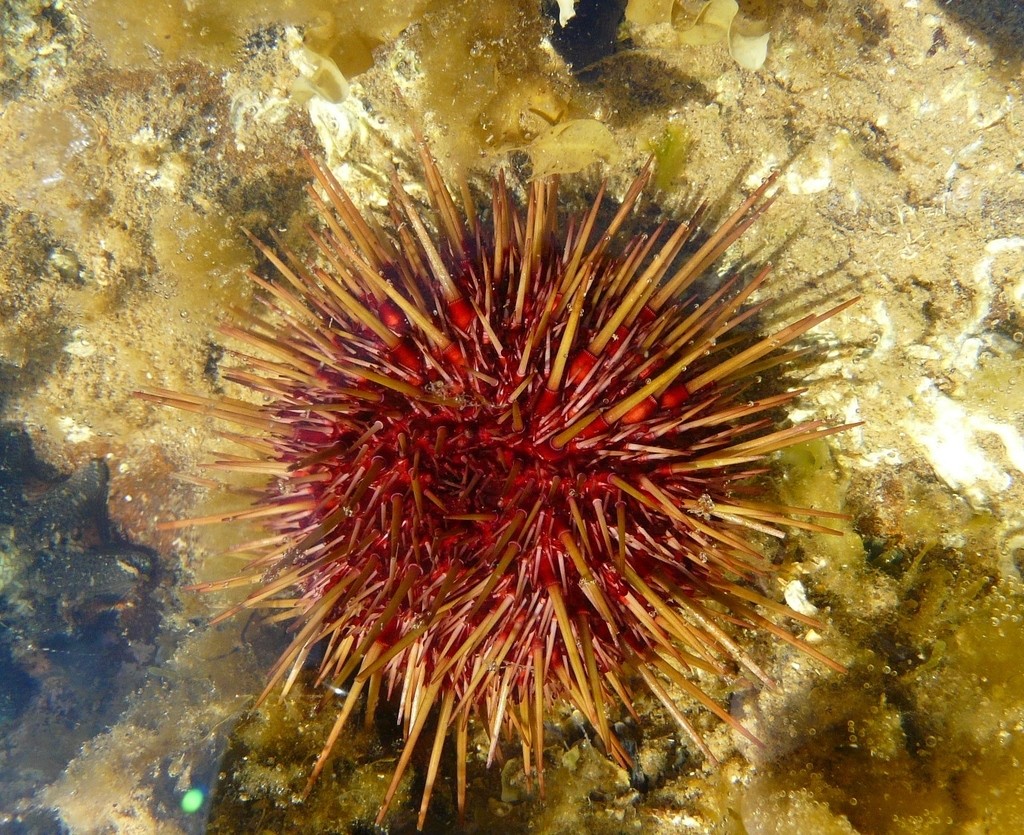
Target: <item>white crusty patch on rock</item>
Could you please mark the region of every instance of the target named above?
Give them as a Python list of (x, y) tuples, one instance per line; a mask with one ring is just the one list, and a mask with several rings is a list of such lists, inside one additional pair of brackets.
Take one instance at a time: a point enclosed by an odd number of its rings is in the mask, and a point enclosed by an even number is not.
[[(961, 493), (976, 507), (986, 507), (995, 495), (1009, 488), (1015, 479), (1024, 474), (1024, 440), (1015, 426), (1000, 422), (941, 393), (932, 380), (925, 378), (918, 390), (919, 408), (913, 427), (908, 427), (923, 449), (926, 457), (937, 475), (953, 489)], [(1003, 457), (998, 454), (999, 446), (1004, 451)]]

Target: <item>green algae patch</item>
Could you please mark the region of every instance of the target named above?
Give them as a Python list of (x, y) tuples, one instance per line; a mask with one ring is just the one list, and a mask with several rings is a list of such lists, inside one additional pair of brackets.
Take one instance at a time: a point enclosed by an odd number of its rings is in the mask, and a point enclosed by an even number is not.
[(478, 161), (481, 149), (493, 151), (521, 146), (567, 116), (574, 87), (559, 71), (562, 65), (542, 46), (552, 25), (529, 4), (501, 3), (481, 4), (467, 0), (444, 3), (422, 17), (419, 26), (411, 28), (394, 53), (395, 72), (400, 78), (414, 71), (424, 81), (419, 86), (421, 114), (446, 135), (447, 155), (463, 167)]
[(846, 620), (862, 647), (845, 680), (837, 680), (789, 702), (775, 729), (780, 747), (755, 772), (749, 786), (731, 798), (747, 833), (818, 832), (824, 833), (879, 832), (933, 835), (949, 832), (1019, 832), (1024, 825), (1024, 792), (1016, 765), (1024, 749), (1016, 731), (1023, 718), (1017, 694), (1022, 663), (1021, 617), (1024, 589), (1018, 581), (993, 584), (953, 553), (925, 556), (925, 574), (906, 578), (901, 589), (903, 601), (889, 621), (864, 624)]
[(845, 503), (845, 487), (826, 440), (815, 440), (788, 448), (780, 453), (779, 461), (782, 472), (782, 481), (787, 500), (791, 500), (812, 508), (834, 512), (840, 512)]
[(316, 0), (264, 0), (260, 2), (239, 2), (235, 0), (206, 0), (200, 4), (186, 0), (164, 0), (135, 6), (115, 0), (94, 0), (80, 11), (90, 31), (104, 48), (111, 64), (122, 67), (141, 66), (187, 60), (200, 60), (216, 66), (233, 66), (244, 48), (257, 49), (274, 37), (273, 32), (283, 26), (299, 26), (309, 29), (312, 48), (338, 63), (343, 72), (357, 72), (368, 67), (367, 58), (377, 46), (392, 38), (415, 19), (428, 2), (395, 3), (382, 0), (375, 2), (344, 0), (326, 6)]
[[(1014, 731), (1024, 719), (1019, 700), (1020, 669), (1024, 666), (1024, 588), (1016, 578), (995, 580), (990, 556), (940, 545), (940, 536), (958, 521), (963, 526), (955, 540), (968, 547), (981, 542), (993, 523), (989, 516), (945, 517), (922, 496), (905, 493), (899, 498), (905, 524), (894, 540), (864, 540), (851, 520), (826, 519), (842, 536), (815, 534), (795, 537), (796, 567), (808, 573), (812, 596), (828, 613), (827, 651), (847, 664), (848, 674), (820, 681), (801, 691), (760, 694), (759, 704), (768, 719), (757, 727), (767, 745), (749, 786), (728, 801), (748, 835), (804, 831), (844, 834), (878, 832), (930, 835), (948, 832), (1018, 832), (1024, 825), (1024, 792), (1014, 766), (1021, 749)], [(847, 478), (823, 441), (814, 441), (779, 455), (781, 501), (836, 512), (846, 511)]]
[(669, 123), (662, 132), (650, 141), (649, 146), (655, 158), (654, 184), (658, 190), (668, 192), (678, 183), (683, 176), (695, 140), (683, 124)]
[[(152, 63), (154, 59), (177, 60), (186, 57), (194, 57), (217, 63), (227, 64), (232, 62), (241, 43), (240, 32), (242, 21), (235, 16), (235, 6), (240, 12), (242, 5), (229, 2), (207, 2), (195, 4), (182, 0), (168, 0), (136, 5), (123, 3), (118, 0), (94, 0), (80, 11), (90, 31), (104, 47), (112, 64), (119, 66), (131, 66)], [(258, 17), (249, 12), (242, 20), (254, 20)]]
[(160, 267), (169, 278), (184, 276), (189, 279), (178, 284), (185, 310), (211, 312), (215, 315), (247, 295), (250, 283), (241, 276), (253, 261), (252, 251), (239, 230), (234, 226), (232, 219), (220, 213), (200, 213), (189, 206), (168, 206), (159, 208), (154, 215), (153, 252)]
[[(301, 829), (310, 832), (347, 832), (373, 821), (391, 778), (395, 760), (374, 728), (355, 726), (336, 741), (329, 762), (307, 796), (303, 797), (306, 783), (338, 713), (331, 709), (318, 709), (321, 692), (313, 689), (308, 675), (303, 675), (285, 700), (274, 696), (249, 713), (235, 728), (222, 766), (220, 781), (213, 793), (208, 833), (222, 835), (251, 830), (256, 820), (262, 832), (290, 832), (296, 825), (296, 806), (301, 804)], [(410, 804), (411, 774), (400, 783), (394, 806), (402, 809)]]
[[(781, 473), (779, 488), (784, 503), (832, 513), (847, 513), (846, 498), (848, 487), (847, 479), (836, 464), (826, 441), (820, 439), (793, 447), (780, 453), (779, 462)], [(840, 534), (814, 534), (808, 538), (816, 560), (825, 562), (837, 572), (847, 569), (857, 570), (865, 561), (864, 545), (850, 518), (826, 518), (818, 521)]]
[(538, 179), (558, 174), (576, 173), (595, 163), (601, 162), (612, 166), (622, 155), (609, 129), (603, 123), (590, 119), (572, 120), (555, 125), (534, 139), (526, 148), (533, 163), (533, 177)]

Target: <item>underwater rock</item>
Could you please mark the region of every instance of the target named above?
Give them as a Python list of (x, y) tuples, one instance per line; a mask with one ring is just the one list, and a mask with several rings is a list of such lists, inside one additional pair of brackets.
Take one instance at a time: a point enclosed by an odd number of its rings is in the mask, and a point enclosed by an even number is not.
[(106, 509), (108, 474), (104, 460), (93, 460), (66, 478), (36, 459), (27, 435), (16, 425), (0, 425), (0, 624), (0, 736), (0, 757), (6, 776), (0, 784), (0, 809), (26, 807), (40, 777), (55, 778), (84, 742), (117, 719), (127, 694), (133, 690), (155, 652), (154, 640), (162, 612), (152, 597), (161, 575), (153, 554), (122, 539), (111, 527)]

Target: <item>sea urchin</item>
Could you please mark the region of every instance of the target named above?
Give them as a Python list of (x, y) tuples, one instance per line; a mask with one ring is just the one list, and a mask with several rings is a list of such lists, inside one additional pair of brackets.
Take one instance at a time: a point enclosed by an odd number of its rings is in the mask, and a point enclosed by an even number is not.
[(761, 612), (813, 622), (751, 590), (746, 582), (765, 570), (750, 532), (780, 536), (780, 525), (826, 530), (798, 517), (829, 514), (763, 502), (750, 485), (775, 451), (840, 429), (820, 422), (781, 427), (773, 415), (799, 394), (795, 390), (751, 399), (751, 379), (801, 352), (786, 345), (851, 302), (808, 316), (765, 336), (748, 326), (761, 305), (749, 302), (770, 271), (732, 276), (707, 295), (695, 295), (695, 283), (766, 208), (771, 176), (712, 234), (700, 233), (699, 218), (621, 243), (619, 233), (652, 175), (650, 162), (639, 174), (606, 227), (596, 233), (603, 190), (583, 217), (559, 223), (556, 180), (533, 182), (523, 214), (500, 176), (494, 181), (488, 220), (481, 219), (464, 184), (462, 212), (424, 149), (425, 186), (438, 223), (434, 233), (395, 176), (387, 229), (359, 211), (328, 169), (310, 161), (320, 190), (308, 188), (325, 226), (310, 232), (318, 257), (307, 265), (280, 243), (253, 242), (277, 271), (273, 282), (252, 273), (267, 313), (222, 330), (251, 348), (224, 377), (253, 391), (263, 403), (150, 390), (142, 397), (233, 423), (242, 431), (223, 434), (249, 453), (222, 455), (213, 468), (267, 477), (266, 487), (248, 508), (171, 525), (259, 520), (267, 534), (241, 549), (251, 560), (240, 576), (204, 588), (257, 587), (230, 613), (265, 608), (292, 624), (293, 641), (274, 667), (262, 699), (281, 682), (286, 693), (314, 648), (320, 645), (319, 680), (348, 690), (310, 779), (312, 785), (365, 690), (369, 717), (382, 691), (395, 700), (406, 740), (380, 811), (381, 822), (432, 712), (436, 718), (419, 818), (422, 827), (446, 738), (454, 732), (459, 810), (465, 803), (468, 722), (480, 717), (490, 740), (489, 762), (503, 733), (520, 740), (526, 777), (543, 787), (543, 722), (549, 704), (564, 698), (582, 713), (611, 757), (626, 766), (631, 758), (610, 724), (613, 710), (634, 712), (631, 693), (641, 681), (708, 757), (710, 752), (666, 688), (676, 687), (748, 737), (749, 733), (691, 680), (695, 670), (726, 675), (739, 667), (766, 683), (769, 678), (731, 636), (734, 626), (767, 630), (827, 665), (838, 666)]

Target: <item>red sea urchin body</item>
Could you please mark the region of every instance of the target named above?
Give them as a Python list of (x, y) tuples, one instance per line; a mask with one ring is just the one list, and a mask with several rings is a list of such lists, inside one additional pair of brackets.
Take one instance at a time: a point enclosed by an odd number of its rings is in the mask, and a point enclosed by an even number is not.
[(280, 275), (274, 283), (251, 275), (265, 292), (266, 316), (224, 331), (252, 348), (226, 377), (263, 395), (265, 405), (152, 391), (144, 397), (234, 422), (248, 434), (229, 435), (252, 454), (225, 456), (213, 466), (268, 476), (266, 490), (250, 509), (197, 521), (261, 520), (268, 534), (250, 547), (252, 560), (242, 576), (217, 586), (257, 586), (236, 609), (273, 607), (275, 620), (293, 619), (294, 640), (272, 671), (266, 693), (283, 681), (286, 692), (316, 644), (325, 645), (318, 680), (349, 688), (337, 720), (309, 781), (314, 780), (365, 690), (371, 713), (381, 693), (397, 701), (406, 741), (380, 813), (382, 819), (432, 711), (437, 715), (420, 815), (422, 827), (446, 737), (454, 732), (459, 806), (463, 807), (469, 717), (481, 717), (495, 751), (501, 733), (520, 739), (526, 776), (543, 782), (543, 722), (547, 704), (565, 698), (583, 713), (614, 760), (630, 762), (609, 721), (612, 710), (632, 709), (631, 692), (638, 678), (710, 756), (664, 685), (678, 687), (742, 732), (742, 728), (688, 678), (693, 669), (727, 674), (736, 664), (766, 682), (768, 678), (719, 624), (726, 622), (770, 630), (825, 663), (837, 666), (757, 611), (783, 609), (742, 585), (763, 570), (750, 531), (779, 535), (780, 524), (823, 530), (791, 515), (810, 512), (759, 502), (748, 486), (773, 451), (837, 430), (817, 423), (780, 428), (770, 418), (796, 391), (751, 400), (742, 393), (746, 379), (789, 358), (777, 350), (850, 303), (808, 316), (766, 337), (738, 327), (756, 311), (747, 301), (768, 274), (731, 278), (707, 298), (690, 298), (695, 282), (763, 210), (767, 181), (685, 260), (678, 256), (696, 234), (696, 221), (620, 244), (617, 235), (650, 178), (649, 166), (638, 176), (608, 227), (595, 235), (600, 197), (583, 218), (559, 226), (554, 181), (533, 183), (525, 212), (518, 211), (499, 177), (486, 227), (470, 204), (460, 212), (425, 151), (426, 187), (439, 223), (433, 235), (396, 179), (388, 231), (362, 216), (329, 172), (312, 164), (322, 193), (309, 189), (325, 221), (324, 232), (311, 232), (319, 260), (305, 266), (288, 251), (255, 242)]

